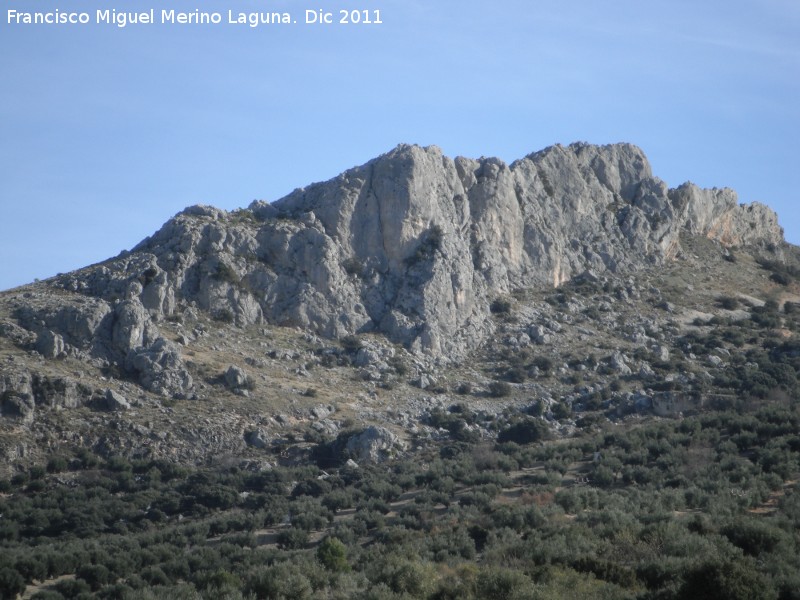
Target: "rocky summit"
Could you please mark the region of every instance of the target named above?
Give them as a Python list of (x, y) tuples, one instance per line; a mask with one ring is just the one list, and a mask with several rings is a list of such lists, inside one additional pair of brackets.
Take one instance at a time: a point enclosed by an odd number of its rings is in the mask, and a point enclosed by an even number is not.
[[(373, 445), (355, 450), (354, 456), (387, 456), (404, 448), (403, 436), (425, 424), (419, 419), (433, 405), (445, 405), (452, 389), (472, 390), (477, 403), (506, 384), (511, 392), (493, 394), (527, 402), (538, 396), (550, 402), (567, 387), (571, 360), (580, 362), (604, 386), (610, 374), (662, 378), (651, 363), (664, 364), (693, 315), (714, 315), (714, 296), (738, 277), (740, 287), (727, 294), (746, 294), (750, 305), (736, 304), (743, 313), (784, 284), (768, 279), (763, 265), (790, 265), (795, 249), (785, 243), (775, 212), (758, 203), (740, 205), (732, 189), (702, 189), (689, 182), (672, 189), (654, 175), (642, 150), (630, 144), (598, 145), (552, 146), (509, 164), (495, 158), (448, 158), (438, 148), (403, 145), (333, 179), (301, 188), (274, 202), (257, 201), (232, 213), (208, 206), (190, 206), (133, 249), (101, 263), (0, 295), (0, 341), (3, 450), (9, 462), (34, 458), (63, 445), (189, 458), (264, 450), (291, 431), (313, 430), (328, 438), (357, 421), (367, 427), (351, 439)], [(539, 366), (509, 379), (495, 361), (504, 349), (537, 348)], [(552, 303), (552, 294), (584, 284), (595, 291), (587, 298)], [(616, 394), (630, 404), (641, 386), (635, 382)], [(710, 269), (709, 281), (686, 283), (686, 277)], [(402, 434), (368, 428), (390, 420)]]

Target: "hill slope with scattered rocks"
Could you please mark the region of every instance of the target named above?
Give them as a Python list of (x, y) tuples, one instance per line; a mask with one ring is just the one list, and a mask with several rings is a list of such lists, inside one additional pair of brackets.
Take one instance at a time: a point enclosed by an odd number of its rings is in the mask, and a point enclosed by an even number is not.
[[(631, 382), (607, 393), (620, 401), (653, 407), (652, 394), (634, 398), (636, 376), (650, 383), (669, 373), (659, 373), (694, 320), (719, 314), (718, 295), (735, 298), (738, 312), (725, 317), (745, 319), (770, 299), (780, 308), (793, 302), (795, 248), (785, 243), (775, 213), (761, 204), (739, 205), (732, 189), (704, 190), (688, 182), (672, 190), (654, 175), (642, 151), (633, 145), (550, 147), (508, 165), (497, 159), (447, 158), (438, 148), (403, 145), (329, 181), (304, 187), (273, 203), (259, 201), (233, 213), (206, 206), (189, 207), (133, 249), (105, 262), (0, 295), (0, 342), (3, 452), (13, 462), (60, 447), (84, 445), (191, 460), (263, 450), (292, 430), (329, 438), (354, 425), (390, 421), (397, 429), (361, 433), (369, 448), (353, 453), (374, 458), (403, 448), (403, 434), (418, 433), (431, 406), (446, 406), (456, 388), (497, 413), (502, 401), (585, 404), (583, 397), (608, 388), (613, 378)], [(712, 359), (707, 365), (678, 374), (689, 388), (703, 370), (723, 368)], [(570, 391), (577, 366), (590, 392)], [(590, 292), (558, 301), (569, 288)], [(706, 282), (685, 283), (699, 272), (709, 273)], [(662, 284), (667, 272), (679, 283)]]

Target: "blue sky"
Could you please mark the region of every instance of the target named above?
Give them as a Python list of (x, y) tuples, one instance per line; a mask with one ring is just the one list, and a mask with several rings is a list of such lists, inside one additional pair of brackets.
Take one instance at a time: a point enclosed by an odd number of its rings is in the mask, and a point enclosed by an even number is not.
[[(103, 260), (135, 245), (185, 206), (204, 202), (231, 210), (257, 199), (275, 200), (295, 188), (329, 178), (405, 142), (438, 145), (450, 156), (497, 156), (509, 162), (554, 143), (627, 141), (641, 146), (656, 173), (673, 188), (688, 179), (706, 187), (733, 187), (742, 202), (761, 201), (776, 209), (789, 241), (800, 244), (800, 210), (796, 209), (800, 127), (800, 4), (795, 0), (561, 0), (433, 1), (410, 0), (316, 1), (51, 0), (8, 0), (3, 6), (0, 35), (0, 290)], [(8, 25), (6, 11), (88, 11), (114, 7), (121, 10), (173, 9), (219, 11), (227, 21), (227, 11), (289, 11), (299, 24), (243, 26), (143, 25), (121, 29), (111, 25), (58, 26)], [(382, 25), (303, 25), (305, 8), (381, 10)]]

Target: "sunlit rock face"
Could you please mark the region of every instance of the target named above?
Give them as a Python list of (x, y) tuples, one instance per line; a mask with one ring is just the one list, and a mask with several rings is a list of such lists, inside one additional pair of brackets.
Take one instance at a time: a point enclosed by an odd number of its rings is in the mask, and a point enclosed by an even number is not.
[(158, 321), (190, 307), (242, 325), (262, 322), (298, 326), (332, 338), (360, 332), (380, 332), (409, 349), (445, 360), (458, 360), (492, 333), (490, 302), (516, 288), (559, 285), (582, 272), (632, 272), (679, 256), (681, 233), (706, 236), (726, 246), (779, 244), (784, 237), (774, 212), (761, 204), (739, 206), (732, 190), (705, 190), (688, 183), (671, 190), (653, 174), (641, 149), (629, 144), (602, 146), (575, 144), (547, 148), (508, 165), (496, 158), (446, 158), (438, 148), (404, 145), (328, 181), (301, 188), (275, 203), (255, 202), (247, 209), (229, 212), (206, 206), (190, 207), (170, 220), (158, 232), (121, 257), (57, 279), (61, 286), (94, 298), (74, 315), (42, 307), (29, 321), (46, 324), (47, 336), (62, 336), (51, 352), (86, 351), (139, 373), (143, 383), (167, 393), (185, 393), (192, 384), (183, 371), (179, 349), (159, 338)]

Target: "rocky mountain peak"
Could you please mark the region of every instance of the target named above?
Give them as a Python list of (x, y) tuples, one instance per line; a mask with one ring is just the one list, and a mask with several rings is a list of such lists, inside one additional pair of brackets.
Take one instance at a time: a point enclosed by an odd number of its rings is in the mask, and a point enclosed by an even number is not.
[[(557, 421), (567, 405), (577, 410), (680, 412), (702, 396), (705, 383), (754, 360), (739, 347), (748, 339), (737, 324), (702, 345), (688, 337), (705, 323), (746, 321), (777, 340), (779, 326), (796, 327), (798, 250), (784, 243), (774, 212), (759, 204), (740, 206), (732, 189), (702, 189), (690, 182), (673, 189), (654, 176), (642, 150), (628, 144), (605, 146), (574, 144), (547, 148), (509, 164), (496, 158), (448, 158), (439, 148), (404, 145), (327, 181), (300, 188), (274, 203), (258, 202), (231, 212), (208, 206), (189, 206), (131, 250), (105, 262), (0, 294), (0, 453), (9, 465), (33, 459), (62, 444), (99, 452), (198, 461), (276, 449), (300, 440), (322, 438), (361, 461), (382, 460), (403, 449), (403, 429), (438, 436), (446, 415), (433, 415), (460, 397), (493, 413), (536, 400), (539, 410)], [(477, 423), (468, 436), (496, 435)], [(672, 393), (678, 385), (696, 395)]]
[(298, 326), (331, 338), (376, 331), (412, 351), (448, 360), (461, 358), (492, 333), (491, 301), (518, 288), (557, 286), (584, 272), (632, 272), (679, 256), (681, 235), (706, 236), (725, 246), (775, 247), (784, 239), (775, 214), (762, 204), (739, 206), (733, 190), (705, 190), (689, 183), (672, 190), (654, 175), (642, 150), (628, 143), (600, 146), (581, 143), (547, 148), (508, 165), (497, 158), (448, 158), (435, 146), (404, 145), (327, 181), (300, 188), (274, 203), (254, 202), (249, 208), (230, 212), (206, 206), (189, 207), (132, 250), (108, 262), (57, 278), (54, 284), (91, 298), (90, 302), (25, 309), (21, 321), (45, 341), (50, 339), (136, 371), (154, 389), (170, 395), (191, 385), (175, 348), (159, 337), (158, 321), (186, 308), (208, 311), (213, 317), (243, 325), (262, 322)]

